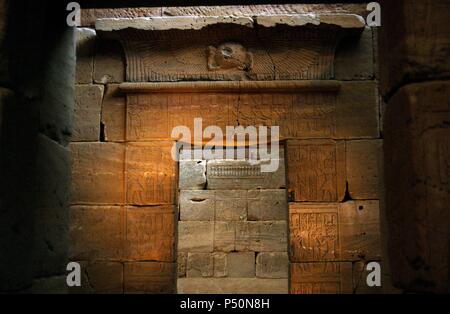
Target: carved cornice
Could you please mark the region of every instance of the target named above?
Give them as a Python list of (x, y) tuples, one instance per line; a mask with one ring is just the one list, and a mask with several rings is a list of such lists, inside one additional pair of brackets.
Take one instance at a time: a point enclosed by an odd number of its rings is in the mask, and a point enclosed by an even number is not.
[(328, 80), (334, 77), (334, 56), (337, 45), (342, 36), (349, 33), (361, 31), (365, 26), (358, 15), (343, 15), (293, 15), (245, 17), (161, 17), (130, 19), (101, 19), (97, 21), (97, 29), (100, 35), (113, 37), (120, 40), (124, 48), (127, 64), (127, 82), (168, 82), (201, 80), (228, 81), (315, 80)]

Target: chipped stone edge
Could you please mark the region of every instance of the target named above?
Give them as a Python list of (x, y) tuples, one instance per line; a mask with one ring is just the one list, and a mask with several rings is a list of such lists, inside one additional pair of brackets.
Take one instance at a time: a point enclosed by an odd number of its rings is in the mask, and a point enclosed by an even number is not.
[(355, 14), (291, 14), (287, 15), (260, 15), (252, 17), (222, 16), (218, 16), (194, 17), (190, 16), (168, 17), (149, 17), (127, 18), (107, 18), (97, 19), (95, 29), (106, 32), (123, 30), (129, 28), (134, 29), (152, 31), (159, 31), (176, 29), (181, 30), (199, 30), (210, 25), (223, 24), (230, 24), (239, 25), (251, 28), (257, 25), (265, 27), (274, 27), (278, 25), (297, 26), (301, 26), (312, 25), (316, 26), (323, 25), (332, 25), (344, 28), (365, 28), (365, 22), (363, 17)]

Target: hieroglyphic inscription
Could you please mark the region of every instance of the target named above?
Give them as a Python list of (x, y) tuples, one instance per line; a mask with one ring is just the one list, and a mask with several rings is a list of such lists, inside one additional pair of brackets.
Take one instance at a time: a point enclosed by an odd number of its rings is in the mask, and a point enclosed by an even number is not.
[(225, 132), (226, 126), (231, 126), (235, 125), (237, 120), (235, 107), (236, 106), (238, 94), (186, 93), (153, 93), (149, 94), (128, 95), (127, 107), (127, 140), (134, 141), (142, 141), (156, 139), (170, 139), (173, 127), (186, 126), (191, 130), (192, 137), (194, 134), (194, 118), (202, 118), (202, 127), (203, 129), (209, 126), (219, 126)]
[(240, 125), (246, 126), (253, 125), (280, 126), (281, 137), (292, 138), (320, 138), (331, 137), (335, 135), (335, 93), (310, 93), (273, 93), (243, 94), (240, 96), (238, 119)]
[(345, 186), (345, 148), (343, 143), (331, 141), (288, 141), (288, 181), (289, 189), (295, 192), (295, 201), (340, 201), (343, 197)]
[(126, 161), (127, 183), (127, 203), (135, 205), (174, 204), (175, 170), (176, 165), (171, 155), (172, 142), (153, 142), (138, 144), (139, 143), (127, 144)]
[(291, 260), (297, 262), (317, 261), (336, 260), (339, 256), (340, 251), (339, 242), (338, 217), (338, 205), (295, 204), (291, 204), (290, 209), (290, 218), (291, 234), (290, 238), (291, 246)]
[(127, 220), (126, 231), (128, 247), (129, 251), (127, 256), (131, 259), (142, 260), (167, 261), (173, 261), (174, 255), (174, 225), (175, 219), (172, 205), (167, 205), (156, 207), (127, 207)]
[(291, 293), (296, 294), (325, 294), (350, 293), (352, 288), (352, 264), (344, 262), (340, 263), (336, 262), (319, 262), (315, 263), (295, 263), (291, 264)]

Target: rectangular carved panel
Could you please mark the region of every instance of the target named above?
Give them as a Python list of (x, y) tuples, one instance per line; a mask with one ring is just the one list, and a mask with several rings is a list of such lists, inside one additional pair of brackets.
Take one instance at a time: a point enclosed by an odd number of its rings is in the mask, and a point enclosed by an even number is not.
[(127, 143), (126, 160), (127, 198), (127, 204), (138, 205), (173, 204), (175, 200), (174, 190), (175, 191), (176, 164), (171, 155), (171, 151), (173, 143), (166, 141), (162, 142), (136, 143)]
[(290, 231), (291, 261), (296, 262), (339, 261), (375, 260), (380, 259), (379, 202), (379, 201), (351, 201), (343, 203), (326, 204), (310, 203), (290, 203)]
[(340, 141), (324, 140), (288, 141), (287, 148), (288, 186), (290, 191), (294, 192), (294, 201), (339, 201), (344, 198), (345, 190), (345, 143)]

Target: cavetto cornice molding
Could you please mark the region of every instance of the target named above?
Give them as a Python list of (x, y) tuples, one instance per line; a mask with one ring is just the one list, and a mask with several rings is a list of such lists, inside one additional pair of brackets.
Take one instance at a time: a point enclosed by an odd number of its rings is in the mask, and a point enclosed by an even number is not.
[(330, 80), (305, 80), (303, 81), (209, 81), (187, 82), (172, 82), (150, 83), (122, 83), (119, 87), (122, 92), (127, 94), (144, 93), (201, 93), (205, 92), (224, 93), (235, 93), (240, 92), (244, 93), (259, 92), (322, 92), (339, 92), (341, 85), (340, 81)]
[(334, 78), (334, 58), (336, 47), (343, 36), (361, 32), (364, 28), (364, 20), (360, 16), (352, 14), (292, 14), (290, 15), (264, 15), (249, 17), (216, 16), (202, 17), (152, 17), (127, 19), (117, 18), (97, 20), (96, 29), (100, 36), (118, 39), (124, 48), (127, 65), (127, 82), (221, 81), (261, 81), (284, 80), (328, 80)]

